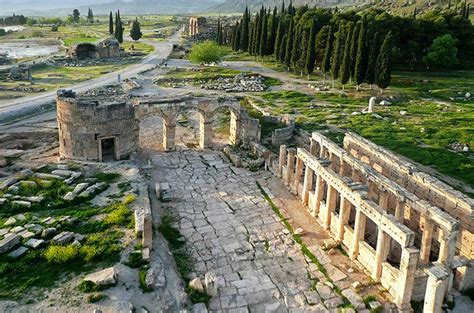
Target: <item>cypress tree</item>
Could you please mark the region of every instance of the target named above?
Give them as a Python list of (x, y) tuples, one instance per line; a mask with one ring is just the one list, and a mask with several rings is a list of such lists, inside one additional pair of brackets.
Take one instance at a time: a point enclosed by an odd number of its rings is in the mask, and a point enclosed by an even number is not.
[(315, 47), (316, 27), (317, 29), (316, 19), (313, 19), (312, 25), (311, 26), (309, 39), (307, 45), (307, 50), (306, 54), (305, 67), (308, 78), (309, 80), (309, 75), (313, 73), (314, 69), (316, 54)]
[(93, 11), (89, 8), (88, 10), (88, 14), (87, 18), (89, 22), (89, 23), (93, 23), (94, 21)]
[(342, 52), (344, 41), (343, 43), (344, 38), (343, 33), (343, 24), (342, 20), (339, 24), (339, 26), (338, 31), (336, 35), (336, 40), (334, 44), (334, 48), (331, 60), (331, 74), (333, 81), (333, 87), (335, 81), (339, 76), (340, 65), (342, 60), (342, 56), (343, 50)]
[(284, 34), (282, 39), (281, 42), (280, 48), (278, 52), (278, 56), (279, 63), (282, 63), (282, 65), (285, 61), (286, 52), (287, 34)]
[(354, 79), (355, 67), (357, 55), (358, 39), (361, 26), (361, 22), (357, 22), (355, 27), (354, 28), (352, 36), (350, 52), (350, 59), (351, 57), (350, 64), (350, 75), (352, 79)]
[(269, 24), (272, 27), (269, 27), (269, 33), (266, 50), (266, 54), (271, 55), (275, 52), (275, 43), (277, 34), (278, 20), (279, 20), (276, 7), (275, 5)]
[(274, 48), (275, 57), (279, 60), (279, 55), (282, 43), (282, 40), (285, 33), (285, 28), (283, 24), (284, 22), (283, 17), (280, 17), (278, 21), (278, 25)]
[(110, 35), (114, 34), (114, 22), (112, 13), (110, 10), (109, 19), (109, 33)]
[(262, 25), (261, 36), (259, 44), (259, 54), (262, 58), (263, 59), (266, 54), (268, 41), (268, 14), (264, 14), (262, 18)]
[(381, 90), (381, 93), (383, 93), (383, 90), (389, 86), (391, 81), (391, 68), (392, 66), (391, 61), (392, 47), (393, 41), (392, 34), (390, 31), (386, 36), (381, 47), (380, 52), (378, 56), (375, 71), (375, 81), (377, 85)]
[(256, 18), (254, 24), (254, 30), (252, 43), (251, 52), (252, 55), (257, 55), (258, 51), (259, 44), (260, 40), (261, 28), (261, 17), (260, 13), (257, 13)]
[(218, 18), (217, 25), (217, 33), (216, 40), (217, 44), (221, 45), (222, 43), (222, 31), (220, 22), (220, 18)]
[(325, 46), (324, 54), (322, 62), (322, 70), (324, 74), (324, 81), (326, 77), (326, 75), (330, 70), (331, 61), (331, 57), (333, 49), (333, 40), (334, 40), (331, 27), (329, 27), (328, 33)]
[(142, 36), (143, 35), (141, 31), (140, 22), (139, 24), (138, 19), (136, 19), (133, 23), (131, 28), (130, 33), (131, 38), (135, 41), (139, 40)]
[(293, 44), (295, 31), (294, 30), (294, 23), (293, 18), (291, 18), (288, 32), (287, 37), (285, 51), (285, 63), (288, 67), (291, 65), (292, 53)]
[(370, 45), (370, 49), (368, 61), (366, 77), (366, 82), (370, 85), (371, 89), (375, 81), (375, 70), (377, 59), (379, 52), (379, 34), (380, 33), (376, 32), (373, 37)]
[(357, 90), (359, 90), (359, 86), (364, 82), (366, 72), (367, 64), (367, 53), (366, 40), (367, 28), (365, 16), (362, 21), (360, 31), (359, 30), (358, 43), (357, 54), (355, 66), (355, 71), (354, 75)]
[(295, 72), (296, 68), (297, 70), (297, 62), (299, 61), (300, 57), (301, 50), (300, 50), (303, 39), (303, 32), (301, 31), (302, 27), (297, 27), (295, 32), (294, 33), (294, 37), (293, 44), (291, 52), (291, 63)]
[(123, 43), (124, 39), (123, 38), (123, 33), (124, 29), (123, 24), (121, 20), (119, 20), (118, 27), (118, 34), (117, 39), (119, 43)]
[(285, 1), (283, 0), (282, 3), (280, 14), (282, 18), (285, 12)]
[(321, 28), (321, 29), (317, 34), (315, 38), (315, 63), (321, 66), (324, 55), (325, 49), (325, 48), (329, 30), (329, 26), (327, 25)]
[(247, 46), (247, 50), (246, 50), (249, 54), (253, 54), (251, 52), (251, 49), (253, 45), (254, 30), (255, 26), (255, 21), (252, 21), (249, 25), (249, 31), (248, 29), (249, 36)]
[(239, 47), (244, 51), (248, 51), (249, 39), (250, 18), (250, 14), (247, 7), (246, 7), (244, 15), (242, 20), (241, 27), (241, 35)]
[(351, 42), (353, 30), (353, 23), (349, 23), (347, 27), (346, 34), (346, 38), (344, 47), (344, 51), (343, 58), (340, 71), (341, 82), (343, 86), (343, 91), (345, 85), (349, 81), (350, 75), (350, 60), (351, 62), (350, 54)]

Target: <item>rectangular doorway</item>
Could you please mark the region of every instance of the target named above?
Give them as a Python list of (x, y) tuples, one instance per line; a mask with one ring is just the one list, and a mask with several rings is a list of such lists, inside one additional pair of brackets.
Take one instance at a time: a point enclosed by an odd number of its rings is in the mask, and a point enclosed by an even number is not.
[(100, 160), (98, 161), (105, 162), (111, 162), (118, 159), (117, 156), (117, 142), (115, 137), (110, 137), (112, 138), (106, 138), (100, 139), (100, 144), (99, 142), (100, 148), (100, 156), (99, 154)]

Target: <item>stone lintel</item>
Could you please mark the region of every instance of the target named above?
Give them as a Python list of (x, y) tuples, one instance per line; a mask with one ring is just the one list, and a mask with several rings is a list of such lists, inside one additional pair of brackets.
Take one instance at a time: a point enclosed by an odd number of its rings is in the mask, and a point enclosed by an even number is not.
[(432, 267), (431, 267), (424, 269), (425, 273), (429, 274), (428, 275), (436, 280), (443, 280), (447, 278), (448, 278), (449, 274), (446, 269), (443, 265), (435, 262)]

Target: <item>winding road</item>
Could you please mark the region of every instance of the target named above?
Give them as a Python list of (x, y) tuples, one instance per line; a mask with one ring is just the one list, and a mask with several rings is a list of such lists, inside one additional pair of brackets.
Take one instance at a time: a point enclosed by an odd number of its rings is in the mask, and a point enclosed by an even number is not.
[[(86, 81), (66, 87), (66, 89), (70, 89), (78, 93), (81, 93), (116, 82), (119, 74), (122, 79), (131, 78), (141, 72), (149, 70), (160, 64), (163, 60), (168, 58), (173, 48), (173, 44), (178, 43), (180, 36), (180, 31), (167, 38), (166, 42), (156, 42), (147, 40), (141, 41), (154, 47), (154, 52), (143, 58), (140, 62), (120, 70)], [(55, 100), (56, 95), (56, 91), (52, 91), (11, 100), (0, 101), (0, 120), (2, 120), (31, 111)]]

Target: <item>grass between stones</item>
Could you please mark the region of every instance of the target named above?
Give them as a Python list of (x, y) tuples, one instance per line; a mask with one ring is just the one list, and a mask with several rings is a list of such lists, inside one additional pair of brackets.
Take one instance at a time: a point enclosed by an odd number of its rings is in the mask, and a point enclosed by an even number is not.
[(341, 298), (343, 302), (340, 307), (348, 308), (353, 307), (349, 300), (342, 293), (339, 287), (336, 286), (329, 276), (325, 268), (303, 242), (300, 234), (295, 234), (294, 230), (292, 226), (285, 217), (282, 213), (280, 209), (276, 206), (268, 195), (262, 187), (259, 182), (256, 182), (257, 186), (266, 200), (270, 205), (275, 214), (279, 217), (281, 221), (285, 226), (292, 236), (294, 241), (300, 246), (302, 253), (314, 263), (322, 274), (324, 275), (327, 281), (331, 283), (334, 287), (332, 288)]
[(167, 241), (175, 262), (177, 269), (185, 284), (185, 290), (193, 303), (204, 303), (207, 305), (211, 297), (205, 293), (199, 291), (191, 287), (189, 287), (190, 275), (194, 270), (192, 258), (186, 248), (185, 239), (181, 234), (178, 229), (174, 228), (173, 225), (175, 219), (169, 211), (165, 210), (162, 217), (162, 222), (159, 227), (159, 230)]

